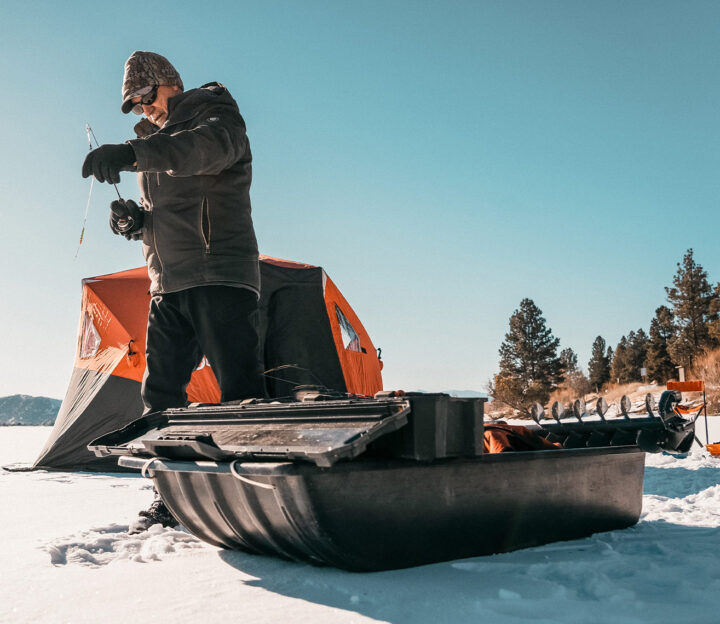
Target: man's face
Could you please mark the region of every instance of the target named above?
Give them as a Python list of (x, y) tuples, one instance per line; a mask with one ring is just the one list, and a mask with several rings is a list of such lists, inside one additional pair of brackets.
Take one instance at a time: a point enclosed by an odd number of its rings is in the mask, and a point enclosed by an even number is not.
[[(180, 88), (174, 85), (172, 86), (162, 85), (157, 88), (157, 95), (152, 104), (142, 104), (143, 114), (155, 125), (161, 127), (164, 123), (167, 117), (168, 111), (168, 100), (174, 96), (182, 92)], [(133, 104), (141, 102), (141, 96), (132, 99)]]

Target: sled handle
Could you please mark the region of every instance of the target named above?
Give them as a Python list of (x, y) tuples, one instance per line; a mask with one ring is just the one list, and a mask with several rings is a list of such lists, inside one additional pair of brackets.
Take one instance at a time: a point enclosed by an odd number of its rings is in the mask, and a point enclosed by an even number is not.
[(141, 471), (141, 476), (145, 478), (153, 478), (150, 476), (148, 471), (150, 467), (158, 458), (151, 458), (142, 466)]
[(233, 476), (241, 481), (245, 482), (252, 485), (266, 489), (275, 489), (275, 485), (263, 483), (252, 480), (239, 474), (236, 469), (235, 466), (238, 460), (234, 460), (234, 461), (230, 463), (230, 471)]

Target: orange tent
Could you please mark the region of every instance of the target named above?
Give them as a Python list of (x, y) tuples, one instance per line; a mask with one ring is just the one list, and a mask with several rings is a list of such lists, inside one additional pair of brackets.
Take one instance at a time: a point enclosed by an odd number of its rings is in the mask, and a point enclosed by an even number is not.
[[(143, 267), (83, 280), (82, 305), (75, 364), (69, 387), (49, 439), (35, 463), (36, 467), (72, 469), (111, 470), (115, 466), (87, 452), (86, 445), (99, 436), (124, 426), (141, 415), (140, 387), (145, 367), (145, 336), (150, 295), (147, 269)], [(266, 390), (269, 397), (291, 396), (296, 386), (306, 384), (320, 385), (349, 394), (372, 395), (382, 389), (381, 362), (371, 341), (361, 322), (338, 288), (321, 267), (261, 256), (261, 294), (258, 326), (266, 372)], [(219, 403), (220, 392), (210, 363), (204, 358), (191, 377), (187, 392), (189, 402)]]

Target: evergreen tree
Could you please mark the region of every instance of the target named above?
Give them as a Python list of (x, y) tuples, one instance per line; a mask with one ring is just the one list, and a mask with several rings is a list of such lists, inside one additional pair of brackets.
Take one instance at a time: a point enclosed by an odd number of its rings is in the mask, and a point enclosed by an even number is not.
[(663, 383), (674, 376), (675, 367), (668, 350), (668, 343), (673, 338), (675, 329), (671, 310), (665, 306), (661, 306), (655, 310), (655, 316), (652, 320), (650, 325), (646, 364), (647, 371), (649, 380)]
[(713, 294), (710, 305), (710, 319), (707, 324), (709, 337), (712, 345), (716, 346), (720, 345), (720, 283), (717, 283), (713, 291)]
[(581, 397), (590, 392), (591, 388), (587, 377), (578, 365), (578, 357), (570, 347), (562, 350), (559, 357), (561, 364), (561, 368), (564, 379), (564, 385), (572, 390), (576, 397)]
[(615, 349), (611, 367), (611, 381), (615, 383), (627, 383), (630, 381), (628, 377), (630, 373), (630, 368), (628, 363), (629, 355), (629, 340), (623, 335)]
[(547, 326), (541, 311), (531, 299), (526, 298), (521, 301), (519, 309), (514, 312), (509, 321), (509, 330), (500, 348), (500, 370), (491, 383), (491, 392), (494, 398), (522, 410), (535, 401), (546, 403), (551, 393), (562, 380), (562, 365), (557, 353), (558, 341)]
[(677, 264), (677, 271), (673, 279), (673, 287), (666, 287), (667, 298), (672, 307), (676, 329), (673, 337), (669, 339), (668, 346), (669, 355), (677, 365), (692, 366), (694, 358), (706, 348), (714, 347), (715, 343), (709, 332), (709, 328), (717, 319), (717, 297), (707, 278), (707, 274), (701, 265), (695, 262), (692, 249), (688, 249), (681, 263)]
[(611, 367), (611, 381), (623, 384), (642, 380), (641, 371), (645, 364), (648, 345), (648, 337), (642, 328), (636, 331), (630, 331), (627, 337), (623, 336), (616, 347)]
[(597, 336), (592, 345), (591, 357), (588, 364), (589, 380), (591, 386), (598, 392), (604, 384), (610, 380), (610, 366), (612, 359), (612, 351), (610, 348), (606, 353), (606, 342), (601, 336)]
[(647, 335), (641, 327), (635, 332), (630, 332), (629, 337), (629, 348), (628, 357), (629, 377), (631, 381), (642, 381), (641, 369), (645, 367), (649, 340)]
[(561, 368), (565, 377), (567, 374), (572, 373), (578, 371), (578, 363), (577, 356), (574, 351), (570, 348), (566, 348), (561, 351), (559, 358), (561, 363)]

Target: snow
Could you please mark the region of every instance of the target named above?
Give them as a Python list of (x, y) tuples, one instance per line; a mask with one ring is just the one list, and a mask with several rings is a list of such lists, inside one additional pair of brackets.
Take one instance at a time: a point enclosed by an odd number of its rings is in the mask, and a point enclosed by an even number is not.
[[(473, 558), (390, 572), (359, 574), (222, 550), (201, 542), (183, 530), (155, 528), (143, 535), (129, 536), (126, 529), (139, 509), (146, 507), (152, 498), (151, 483), (141, 477), (82, 473), (0, 472), (0, 623), (121, 622), (125, 623), (210, 621), (330, 623), (379, 622), (565, 623), (718, 622), (716, 592), (720, 592), (720, 463), (697, 447), (686, 458), (647, 455), (642, 520), (632, 528), (490, 557)], [(50, 427), (4, 427), (0, 429), (0, 465), (33, 460), (49, 434)], [(711, 440), (720, 439), (720, 417), (711, 418)]]

